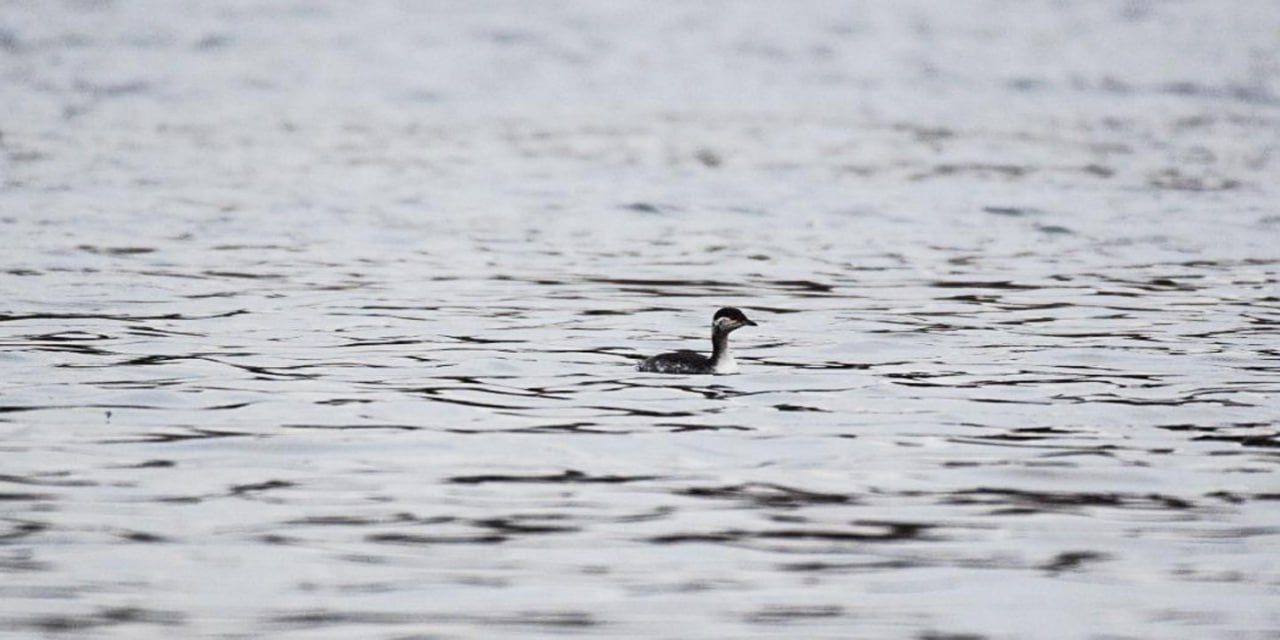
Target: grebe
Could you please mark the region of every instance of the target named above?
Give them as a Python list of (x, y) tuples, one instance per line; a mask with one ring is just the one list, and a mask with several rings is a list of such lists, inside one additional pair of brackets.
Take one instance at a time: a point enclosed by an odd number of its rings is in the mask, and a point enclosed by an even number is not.
[(757, 323), (747, 318), (740, 309), (732, 307), (723, 307), (714, 314), (712, 325), (712, 338), (713, 350), (710, 359), (694, 351), (685, 350), (657, 355), (646, 359), (637, 366), (638, 371), (671, 374), (732, 374), (738, 372), (738, 365), (730, 353), (728, 339), (731, 332), (743, 326), (757, 326)]

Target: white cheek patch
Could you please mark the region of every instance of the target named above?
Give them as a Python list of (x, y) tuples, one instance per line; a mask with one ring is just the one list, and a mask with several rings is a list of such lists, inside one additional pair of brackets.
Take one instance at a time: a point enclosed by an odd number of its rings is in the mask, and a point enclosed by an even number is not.
[(730, 318), (726, 317), (722, 317), (715, 320), (715, 327), (722, 330), (732, 329), (735, 325), (735, 324)]

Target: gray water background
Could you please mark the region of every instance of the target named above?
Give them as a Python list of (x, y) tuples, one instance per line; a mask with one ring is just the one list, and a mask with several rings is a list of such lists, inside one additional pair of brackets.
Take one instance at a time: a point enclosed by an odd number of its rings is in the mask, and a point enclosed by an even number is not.
[[(198, 2), (0, 1), (0, 635), (18, 638), (381, 638), (600, 637), (695, 638), (1280, 638), (1280, 286), (1280, 3), (1260, 1), (1104, 2)], [(634, 372), (639, 357), (674, 348), (706, 349), (710, 313), (732, 303), (761, 323), (734, 334), (741, 376), (667, 377)]]

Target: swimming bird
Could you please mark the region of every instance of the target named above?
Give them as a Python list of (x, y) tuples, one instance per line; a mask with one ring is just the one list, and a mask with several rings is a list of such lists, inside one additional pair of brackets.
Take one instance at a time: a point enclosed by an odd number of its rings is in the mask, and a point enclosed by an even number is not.
[(738, 366), (729, 349), (729, 334), (735, 330), (744, 326), (757, 326), (757, 323), (747, 318), (742, 311), (734, 307), (723, 307), (714, 314), (712, 324), (712, 354), (710, 358), (693, 351), (685, 350), (661, 354), (648, 358), (639, 364), (637, 370), (644, 372), (675, 374), (732, 374), (738, 372)]

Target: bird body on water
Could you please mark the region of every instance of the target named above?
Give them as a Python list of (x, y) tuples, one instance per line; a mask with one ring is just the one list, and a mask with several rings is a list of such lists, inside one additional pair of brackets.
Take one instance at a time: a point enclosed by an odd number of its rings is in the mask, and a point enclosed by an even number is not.
[(638, 371), (671, 374), (732, 374), (738, 372), (738, 366), (729, 349), (729, 333), (744, 326), (757, 326), (757, 323), (747, 318), (742, 311), (734, 307), (723, 307), (715, 313), (712, 323), (712, 354), (709, 358), (694, 351), (686, 350), (660, 354), (646, 359), (637, 366)]

